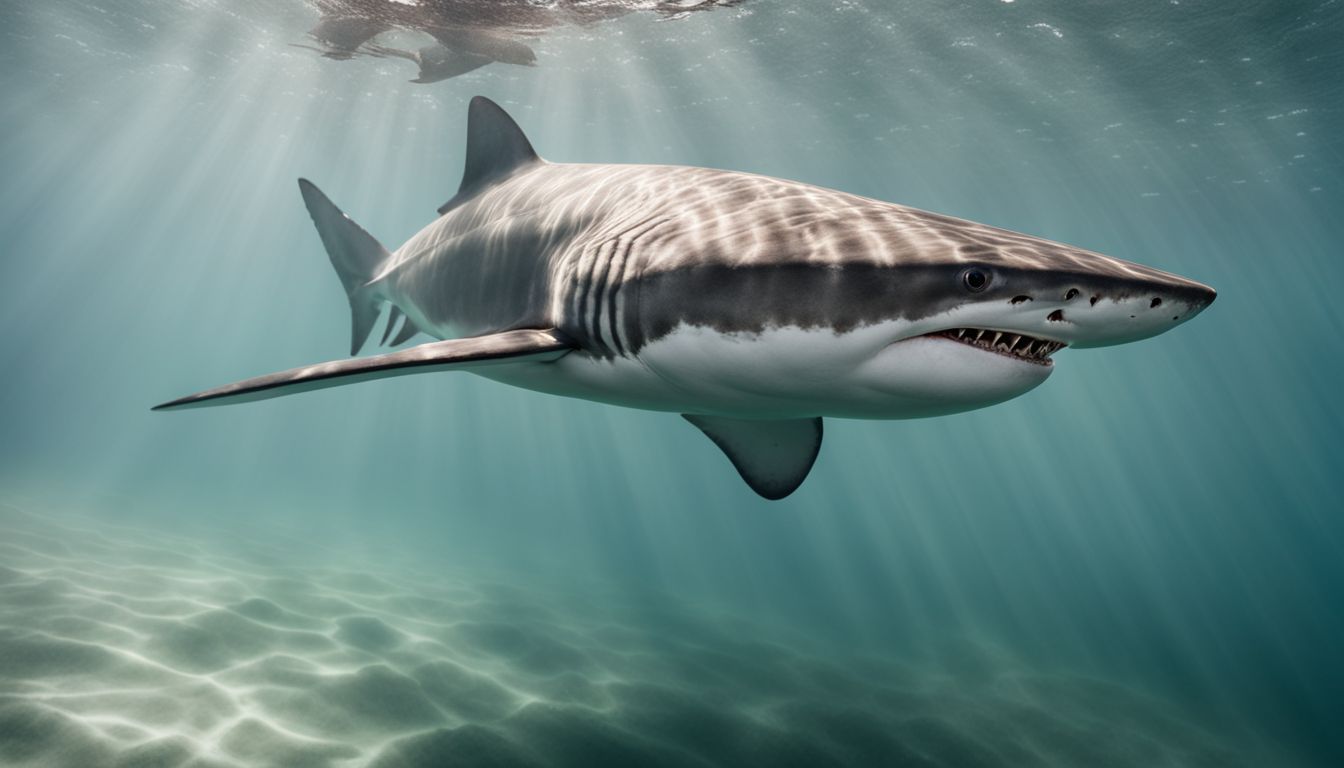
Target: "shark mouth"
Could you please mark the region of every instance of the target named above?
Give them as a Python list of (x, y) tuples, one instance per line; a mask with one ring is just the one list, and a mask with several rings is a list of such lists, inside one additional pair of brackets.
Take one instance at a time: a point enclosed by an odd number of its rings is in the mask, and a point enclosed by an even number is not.
[(1026, 362), (1046, 366), (1054, 365), (1049, 355), (1068, 345), (1062, 343), (1038, 338), (1023, 334), (985, 329), (959, 328), (938, 332), (930, 335), (946, 338), (991, 352)]

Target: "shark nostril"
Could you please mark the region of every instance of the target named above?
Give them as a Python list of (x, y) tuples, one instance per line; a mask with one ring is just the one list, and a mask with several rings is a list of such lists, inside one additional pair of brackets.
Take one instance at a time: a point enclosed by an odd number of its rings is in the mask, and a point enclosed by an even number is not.
[(1010, 304), (1018, 304), (1024, 302), (1033, 300), (1031, 296), (1023, 295), (1019, 295), (1010, 300)]
[(1081, 292), (1075, 288), (1070, 288), (1066, 293), (1065, 297), (1065, 301), (1071, 300), (1077, 296)]
[(1161, 305), (1162, 301), (1161, 297), (1154, 297), (1150, 304), (1150, 308), (1155, 308)]
[(1064, 320), (1064, 315), (1062, 310), (1056, 310), (1047, 316), (1047, 320), (1053, 322), (1058, 322)]
[(1100, 299), (1100, 294), (1094, 295), (1090, 298), (1090, 305), (1095, 306)]

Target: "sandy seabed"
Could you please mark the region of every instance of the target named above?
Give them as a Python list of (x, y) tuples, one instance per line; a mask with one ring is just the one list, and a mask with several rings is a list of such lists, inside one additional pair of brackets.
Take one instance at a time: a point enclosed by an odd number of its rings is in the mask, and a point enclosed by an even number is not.
[(751, 627), (684, 606), (561, 598), (494, 582), (416, 577), (392, 570), (300, 566), (285, 551), (301, 544), (270, 541), (254, 547), (211, 536), (194, 538), (0, 507), (0, 765), (13, 766), (827, 766), (1229, 766), (1255, 764), (1160, 701), (1111, 682), (1035, 671), (992, 653), (950, 671), (849, 659), (758, 639)]

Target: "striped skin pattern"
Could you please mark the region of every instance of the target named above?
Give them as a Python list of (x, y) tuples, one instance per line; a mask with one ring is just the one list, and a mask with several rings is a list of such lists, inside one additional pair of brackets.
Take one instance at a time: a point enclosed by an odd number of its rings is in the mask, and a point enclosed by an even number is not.
[[(984, 300), (1016, 291), (1065, 295), (1072, 288), (1112, 300), (1155, 292), (1197, 306), (1208, 289), (1164, 272), (1084, 250), (976, 223), (798, 183), (749, 174), (688, 167), (536, 164), (525, 168), (439, 219), (398, 249), (378, 278), (386, 296), (434, 335), (472, 335), (524, 327), (557, 327), (577, 340), (585, 351), (600, 357), (637, 355), (642, 347), (684, 325), (751, 334), (778, 327), (829, 328), (840, 332), (893, 319), (915, 320), (941, 313), (970, 299)], [(969, 296), (957, 286), (956, 273), (972, 264), (996, 272), (990, 295)]]

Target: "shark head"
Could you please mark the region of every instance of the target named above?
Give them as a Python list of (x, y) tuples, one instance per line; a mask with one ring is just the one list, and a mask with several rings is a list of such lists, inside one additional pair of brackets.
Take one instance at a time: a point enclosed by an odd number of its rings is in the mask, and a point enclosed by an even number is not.
[[(920, 210), (821, 190), (785, 186), (751, 191), (748, 201), (680, 238), (664, 236), (654, 241), (650, 262), (671, 265), (641, 278), (637, 301), (642, 322), (625, 336), (640, 345), (640, 359), (664, 380), (723, 404), (720, 414), (756, 413), (761, 417), (833, 416), (856, 418), (915, 418), (972, 410), (1016, 397), (1043, 383), (1055, 367), (1054, 355), (1067, 348), (1102, 347), (1153, 337), (1192, 319), (1215, 299), (1212, 288), (1172, 274), (1060, 243)], [(771, 180), (733, 176), (729, 181), (743, 186), (775, 184)], [(704, 231), (725, 230), (723, 239), (705, 238)], [(748, 231), (739, 223), (766, 222)]]
[[(1159, 335), (1195, 317), (1213, 302), (1217, 294), (1211, 287), (1170, 273), (1085, 250), (1014, 233), (996, 232), (997, 244), (943, 250), (944, 258), (925, 258), (917, 268), (904, 270), (907, 278), (919, 284), (928, 313), (895, 326), (895, 335), (859, 366), (855, 373), (863, 383), (906, 401), (926, 402), (929, 415), (973, 409), (1015, 397), (1041, 384), (1054, 371), (1054, 355), (1063, 349), (1103, 347), (1136, 341)], [(956, 227), (963, 223), (953, 220), (947, 226)], [(979, 225), (968, 225), (975, 230), (989, 229)]]

